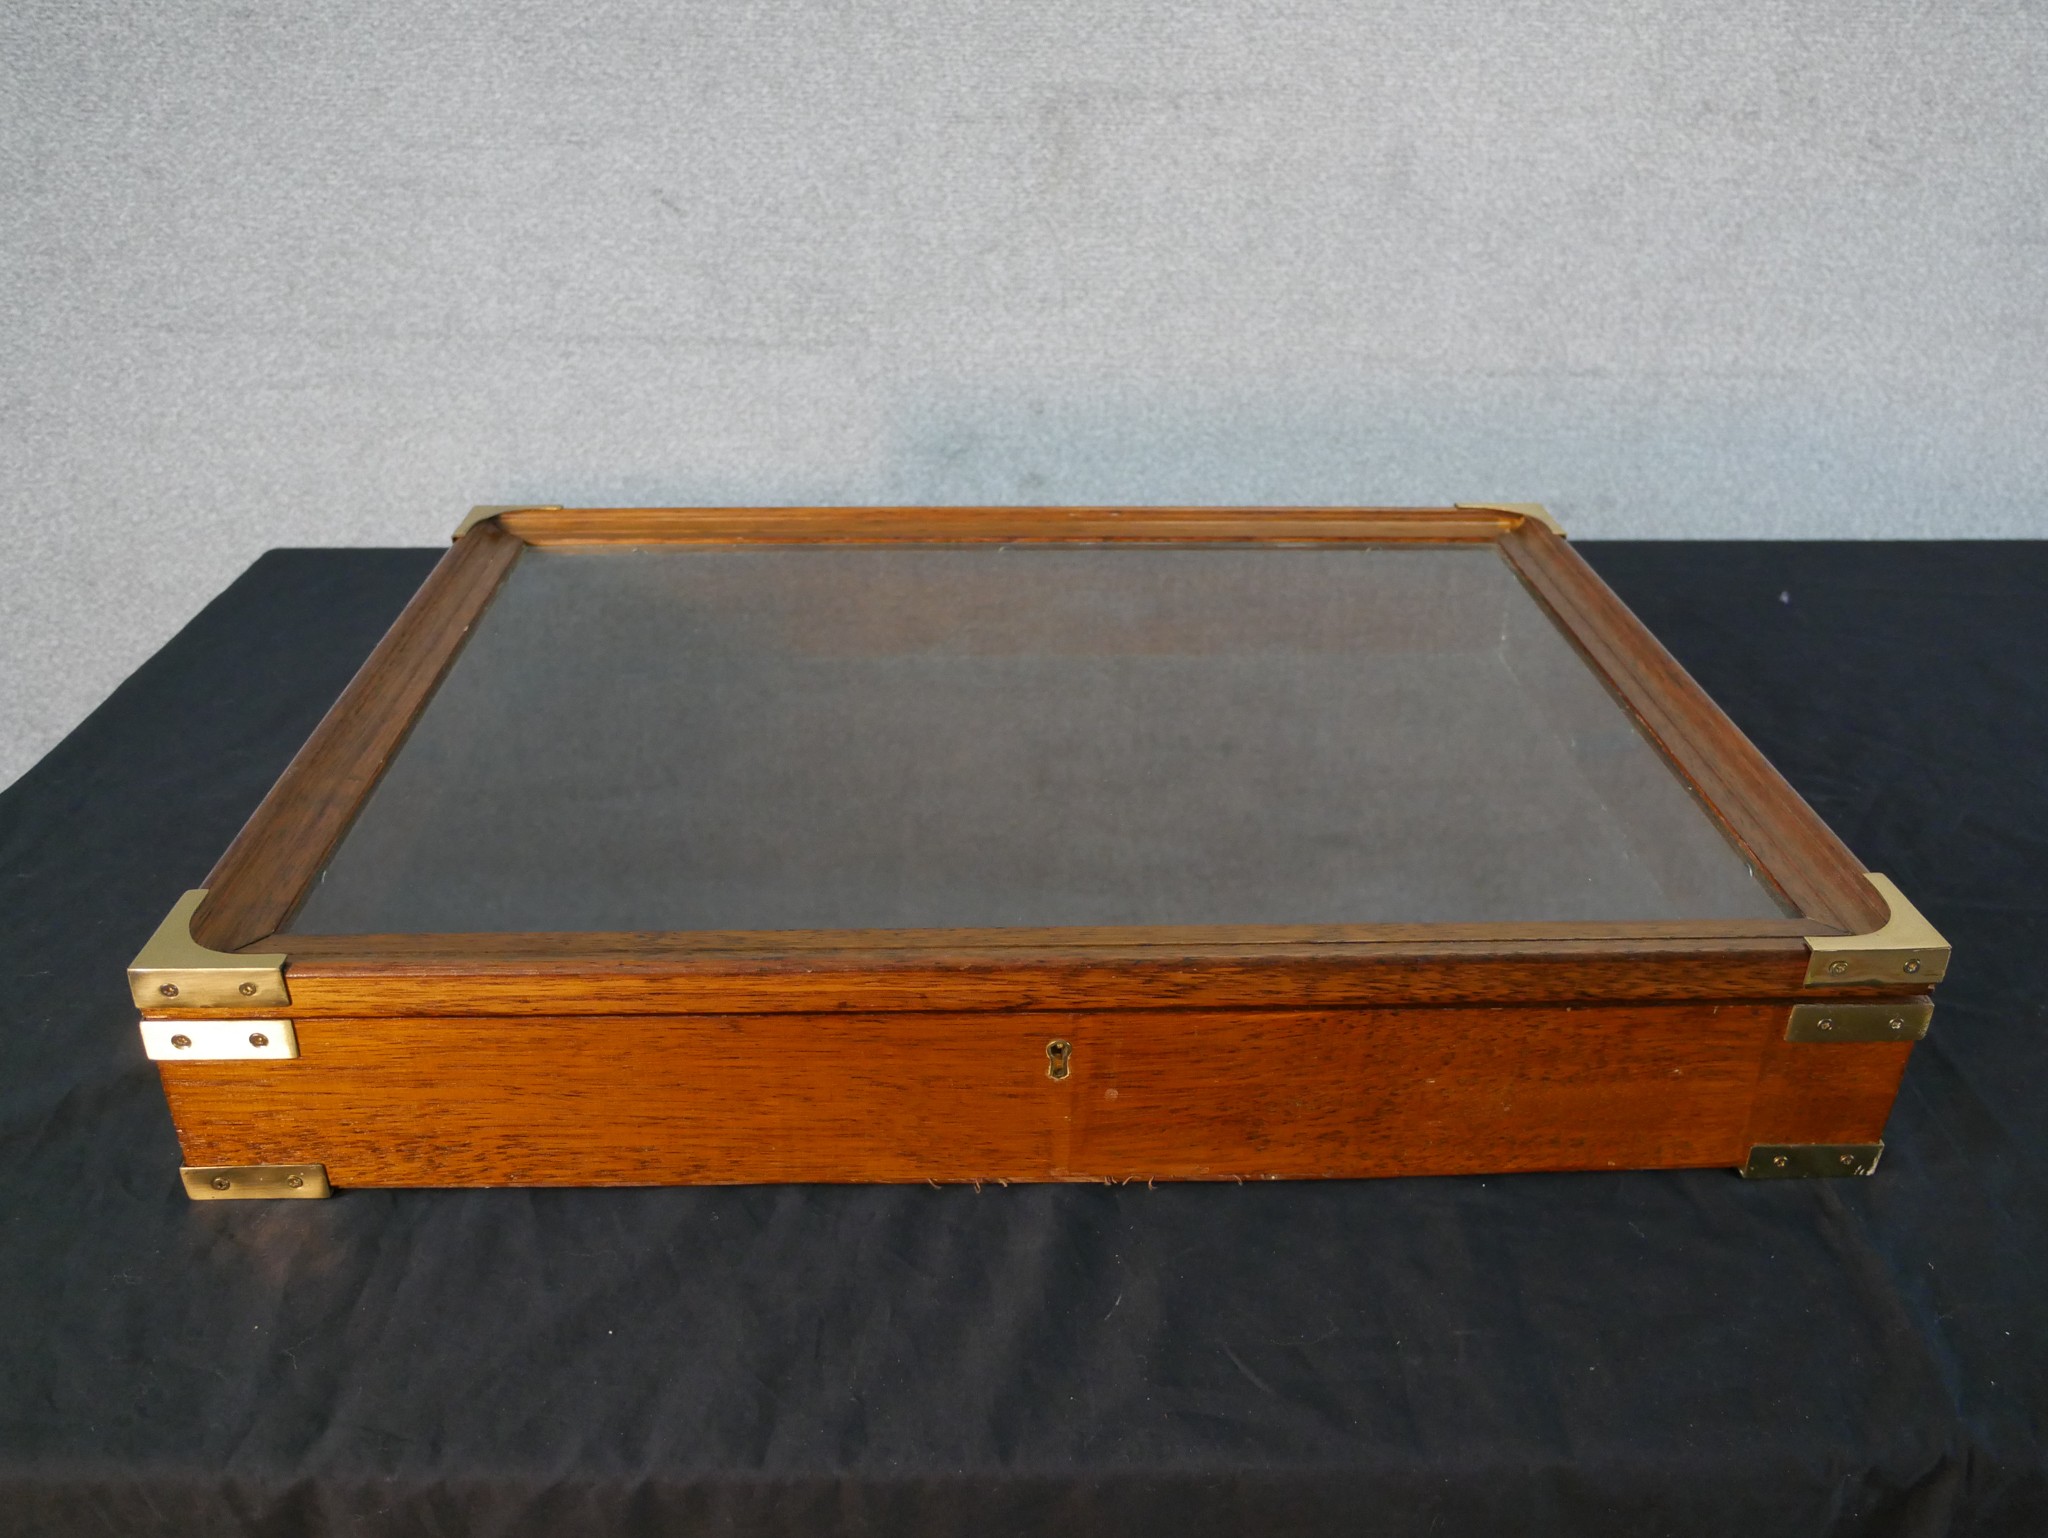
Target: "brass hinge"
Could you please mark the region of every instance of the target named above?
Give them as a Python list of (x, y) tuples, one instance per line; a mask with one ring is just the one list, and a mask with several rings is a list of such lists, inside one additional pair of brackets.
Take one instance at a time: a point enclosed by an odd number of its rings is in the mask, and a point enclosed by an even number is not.
[(561, 511), (561, 504), (513, 504), (509, 505), (483, 505), (473, 506), (458, 525), (451, 538), (451, 543), (457, 542), (479, 525), (506, 513), (530, 511)]
[(181, 1177), (187, 1196), (196, 1201), (227, 1200), (286, 1200), (326, 1198), (332, 1194), (324, 1164), (317, 1163), (282, 1165), (181, 1167)]
[(1558, 521), (1541, 503), (1490, 503), (1486, 504), (1458, 503), (1453, 505), (1458, 510), (1506, 512), (1539, 522), (1560, 538), (1566, 537), (1566, 532)]
[(1911, 904), (1888, 877), (1868, 872), (1866, 878), (1885, 901), (1890, 916), (1881, 928), (1862, 935), (1807, 937), (1810, 954), (1805, 983), (1807, 987), (1886, 983), (1930, 986), (1944, 977), (1950, 954), (1949, 944)]
[(216, 951), (199, 944), (191, 935), (191, 919), (207, 895), (206, 889), (193, 889), (180, 898), (128, 968), (129, 986), (136, 1006), (145, 1012), (167, 1008), (218, 1007), (268, 1008), (291, 1003), (283, 972), (288, 959), (284, 953), (247, 954)]
[(1875, 1171), (1884, 1147), (1881, 1142), (1865, 1144), (1755, 1145), (1740, 1172), (1744, 1178), (1757, 1179), (1867, 1176)]
[(1871, 1001), (1867, 1000), (1793, 1004), (1784, 1037), (1789, 1042), (1830, 1043), (1910, 1042), (1924, 1039), (1932, 1020), (1933, 1000), (1922, 997), (1913, 999)]
[(139, 1023), (147, 1057), (157, 1061), (199, 1061), (290, 1060), (299, 1057), (294, 1026), (290, 1020), (222, 1019), (172, 1020), (146, 1018)]

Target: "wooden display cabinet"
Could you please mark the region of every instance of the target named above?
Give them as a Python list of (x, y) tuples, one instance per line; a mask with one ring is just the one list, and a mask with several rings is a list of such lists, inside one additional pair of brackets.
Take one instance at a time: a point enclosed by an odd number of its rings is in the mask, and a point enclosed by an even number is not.
[(1419, 510), (1039, 509), (479, 510), (218, 864), (177, 906), (128, 973), (198, 1197), (318, 1196), (333, 1188), (847, 1181), (1214, 1180), (1732, 1166), (1752, 1176), (1867, 1173), (1949, 951), (1893, 885), (1863, 867), (1580, 559), (1537, 507)]

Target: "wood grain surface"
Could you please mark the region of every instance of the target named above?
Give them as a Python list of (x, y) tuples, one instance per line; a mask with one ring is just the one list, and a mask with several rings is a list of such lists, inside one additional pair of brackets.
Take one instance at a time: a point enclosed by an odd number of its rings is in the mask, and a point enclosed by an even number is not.
[[(292, 1002), (272, 1012), (298, 1019), (353, 1015), (771, 1013), (777, 1012), (1315, 1007), (1365, 1004), (1754, 998), (1795, 992), (1803, 985), (1808, 949), (1798, 938), (1615, 941), (1611, 939), (1234, 948), (1208, 953), (1188, 947), (870, 951), (849, 950), (706, 954), (664, 947), (662, 937), (632, 937), (616, 952), (593, 949), (585, 936), (545, 936), (507, 943), (499, 955), (394, 946), (295, 956), (287, 970)], [(151, 1018), (233, 1018), (246, 1010), (151, 1009)], [(1903, 990), (1840, 989), (1844, 996)]]
[(1766, 1042), (1747, 1139), (1751, 1143), (1868, 1143), (1880, 1141), (1912, 1048), (1912, 1043), (1819, 1044), (1786, 1042), (1781, 1031)]
[[(160, 1065), (188, 1165), (323, 1162), (336, 1186), (735, 1183), (782, 1181), (1261, 1179), (1497, 1171), (1739, 1166), (1751, 1141), (1830, 1141), (1880, 1130), (1908, 1047), (1786, 1046), (1784, 1003), (1689, 1004), (1316, 1011), (1188, 1011), (598, 1017), (330, 1019), (301, 1023), (295, 1062)], [(1069, 1077), (1049, 1078), (1047, 1045), (1071, 1042)]]

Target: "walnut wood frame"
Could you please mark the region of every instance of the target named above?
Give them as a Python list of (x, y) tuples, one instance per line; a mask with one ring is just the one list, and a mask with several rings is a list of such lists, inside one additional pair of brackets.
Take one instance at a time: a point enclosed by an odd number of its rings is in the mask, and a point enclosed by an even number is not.
[[(317, 1115), (290, 1101), (293, 1065), (163, 1064), (191, 1164), (325, 1161), (338, 1184), (646, 1183), (670, 1180), (1227, 1177), (1741, 1163), (1749, 1143), (1874, 1142), (1911, 1047), (1890, 1041), (1785, 1055), (1782, 1010), (1807, 992), (1808, 938), (1877, 930), (1887, 908), (1847, 849), (1563, 540), (1539, 519), (1507, 510), (921, 509), (514, 510), (465, 529), (213, 870), (192, 937), (217, 951), (283, 954), (303, 1061), (382, 1051), (405, 1061), (463, 1032), (492, 1062), (561, 1060), (560, 1031), (576, 1024), (599, 1045), (662, 1041), (661, 1063), (698, 1063), (708, 1031), (723, 1040), (722, 1074), (751, 1062), (763, 1094), (789, 1093), (788, 1033), (829, 1027), (843, 1042), (839, 1099), (862, 1115), (798, 1152), (762, 1144), (750, 1112), (682, 1140), (598, 1108), (601, 1084), (554, 1097), (555, 1112), (618, 1123), (583, 1156), (562, 1158), (563, 1127), (532, 1146), (473, 1125), (468, 1142), (406, 1134), (407, 1115), (477, 1123), (469, 1096), (504, 1092), (488, 1071), (466, 1090), (394, 1089), (378, 1102), (368, 1064), (331, 1082), (339, 1099)], [(790, 543), (1491, 543), (1798, 917), (1757, 921), (649, 934), (308, 935), (289, 920), (525, 546)], [(1320, 1029), (1330, 1046), (1272, 1081), (1238, 1072), (1245, 1100), (1300, 1107), (1299, 1136), (1235, 1133), (1175, 1152), (1154, 1122), (1123, 1142), (1083, 1093), (1088, 1074), (1048, 1084), (1041, 1057), (1019, 1090), (1014, 1063), (976, 1090), (975, 1042), (1088, 1038), (1132, 1062), (1201, 1041), (1215, 1063), (1241, 1056), (1245, 1041)], [(1476, 1066), (1489, 1056), (1523, 1091), (1541, 1136), (1452, 1136), (1457, 1094), (1364, 1125), (1347, 1062), (1369, 1048), (1382, 1069), (1434, 1063), (1484, 1100), (1501, 1086)], [(999, 1150), (979, 1131), (877, 1139), (864, 1095), (900, 1108), (907, 1084), (955, 1084), (964, 1113), (1001, 1122), (1027, 1096), (1030, 1135)], [(1563, 1023), (1624, 1066), (1607, 1094), (1596, 1069), (1560, 1074), (1530, 1032)], [(881, 1038), (925, 1041), (920, 1062), (843, 1076)], [(1652, 1079), (1715, 1087), (1710, 1109), (1658, 1102)], [(234, 1017), (236, 1010), (163, 1006), (152, 1018)], [(1167, 1087), (1179, 1126), (1201, 1118), (1184, 1090)], [(1843, 997), (1902, 995), (1913, 986), (1834, 989)], [(838, 1104), (823, 1080), (804, 1091), (813, 1110)], [(355, 1149), (338, 1168), (321, 1135)], [(1041, 1129), (1048, 1094), (1068, 1107)]]

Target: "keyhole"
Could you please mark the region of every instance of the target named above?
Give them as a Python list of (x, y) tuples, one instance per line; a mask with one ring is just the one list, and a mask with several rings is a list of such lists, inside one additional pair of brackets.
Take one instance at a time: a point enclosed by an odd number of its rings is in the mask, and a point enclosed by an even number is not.
[(1048, 1061), (1047, 1078), (1057, 1081), (1066, 1079), (1070, 1073), (1072, 1046), (1068, 1040), (1056, 1039), (1047, 1043), (1046, 1054)]

